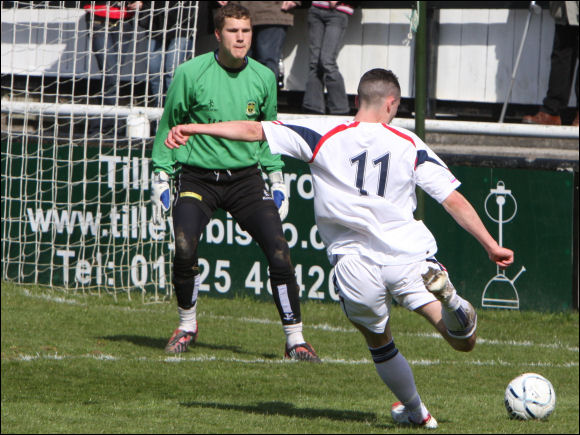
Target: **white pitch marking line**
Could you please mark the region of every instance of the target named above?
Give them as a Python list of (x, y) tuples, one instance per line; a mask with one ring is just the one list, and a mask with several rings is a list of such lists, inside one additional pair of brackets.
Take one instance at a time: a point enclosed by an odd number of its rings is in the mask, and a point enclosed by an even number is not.
[[(561, 349), (572, 352), (579, 352), (578, 346), (567, 346), (561, 343), (550, 343), (546, 344), (527, 341), (499, 340), (482, 338), (478, 337), (477, 342), (481, 344), (508, 346), (535, 347), (553, 349)], [(199, 312), (200, 316), (230, 321), (235, 320), (248, 323), (274, 325), (278, 325), (281, 322), (268, 319), (258, 318), (215, 315), (209, 313)], [(43, 299), (58, 303), (62, 303), (85, 306), (88, 305), (72, 299), (69, 299), (42, 294), (34, 294), (24, 287), (23, 292), (25, 296)], [(338, 327), (326, 324), (305, 325), (309, 328), (331, 332), (354, 333), (358, 332), (355, 328), (343, 327)], [(400, 333), (399, 336), (406, 336), (443, 339), (438, 333)], [(119, 309), (125, 311), (134, 311), (157, 312), (156, 310), (142, 309), (127, 307), (118, 307), (113, 305), (112, 308)]]
[(25, 296), (33, 298), (46, 300), (51, 302), (68, 304), (75, 305), (85, 305), (76, 300), (72, 299), (68, 299), (64, 297), (52, 296), (43, 293), (39, 294), (32, 293), (28, 289), (24, 288), (22, 291)]
[[(143, 357), (133, 358), (125, 358), (107, 354), (101, 354), (95, 355), (91, 354), (79, 355), (45, 354), (43, 355), (38, 353), (34, 355), (20, 355), (17, 360), (24, 362), (28, 362), (42, 360), (50, 360), (57, 361), (79, 359), (92, 359), (104, 361), (130, 361), (134, 360), (150, 362), (175, 363), (223, 362), (228, 363), (261, 364), (291, 364), (299, 362), (280, 359), (269, 360), (260, 358), (254, 359), (245, 359), (230, 357), (217, 357), (213, 355), (179, 356), (171, 356), (156, 358)], [(452, 361), (430, 360), (421, 359), (419, 360), (408, 360), (409, 364), (413, 366), (427, 366), (450, 365), (520, 367), (574, 368), (579, 366), (578, 362), (574, 361), (558, 364), (543, 362), (513, 363), (500, 360), (491, 360), (483, 361), (479, 360), (465, 361)], [(372, 360), (363, 358), (357, 360), (322, 358), (322, 362), (328, 364), (351, 365), (372, 364)]]
[[(477, 337), (478, 344), (484, 344), (506, 346), (538, 347), (543, 348), (563, 349), (572, 352), (579, 353), (579, 348), (574, 346), (567, 346), (561, 343), (548, 343), (550, 344), (535, 343), (528, 341), (500, 340), (488, 339)], [(249, 323), (267, 324), (278, 325), (280, 321), (274, 321), (267, 319), (250, 318), (246, 317), (221, 316), (204, 313), (205, 317), (231, 321), (236, 320)], [(337, 327), (326, 324), (314, 324), (310, 325), (305, 325), (307, 329), (314, 329), (332, 332), (353, 333), (359, 332), (355, 328)], [(429, 338), (440, 339), (444, 338), (439, 333), (433, 332), (428, 333), (401, 333), (396, 335)]]

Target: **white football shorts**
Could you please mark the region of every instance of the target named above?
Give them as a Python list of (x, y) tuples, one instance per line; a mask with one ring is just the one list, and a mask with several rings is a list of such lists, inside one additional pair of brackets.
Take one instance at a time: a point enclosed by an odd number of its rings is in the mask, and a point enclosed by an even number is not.
[(412, 311), (437, 299), (425, 288), (421, 274), (426, 273), (429, 267), (443, 267), (432, 259), (405, 265), (394, 265), (390, 266), (378, 265), (368, 258), (355, 255), (345, 255), (340, 258), (335, 267), (335, 285), (338, 290), (342, 308), (349, 320), (361, 325), (373, 332), (378, 334), (383, 333), (390, 317), (391, 298), (395, 298), (396, 303)]

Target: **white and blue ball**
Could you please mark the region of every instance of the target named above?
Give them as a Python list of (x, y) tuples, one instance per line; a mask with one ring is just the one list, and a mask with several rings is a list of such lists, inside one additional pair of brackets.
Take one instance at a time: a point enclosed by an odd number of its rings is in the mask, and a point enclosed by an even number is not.
[(556, 402), (556, 397), (554, 389), (550, 381), (538, 374), (534, 373), (525, 373), (513, 379), (508, 385), (505, 392), (505, 404), (507, 411), (511, 418), (523, 420), (541, 419), (545, 419), (554, 411)]

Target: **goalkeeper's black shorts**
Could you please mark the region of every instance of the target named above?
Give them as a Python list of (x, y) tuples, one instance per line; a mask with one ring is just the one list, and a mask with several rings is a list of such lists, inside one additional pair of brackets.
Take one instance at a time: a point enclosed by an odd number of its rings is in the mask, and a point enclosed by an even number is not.
[(277, 210), (276, 206), (257, 165), (239, 169), (223, 170), (214, 170), (185, 165), (183, 165), (178, 180), (174, 206), (181, 201), (192, 201), (196, 202), (208, 218), (212, 217), (215, 211), (220, 208), (228, 212), (239, 222), (244, 222), (249, 216), (262, 207)]

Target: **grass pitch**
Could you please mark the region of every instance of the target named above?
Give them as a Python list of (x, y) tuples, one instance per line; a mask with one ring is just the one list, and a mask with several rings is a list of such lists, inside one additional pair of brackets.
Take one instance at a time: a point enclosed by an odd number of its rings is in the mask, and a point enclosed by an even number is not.
[[(394, 426), (389, 410), (395, 396), (379, 380), (361, 335), (348, 323), (337, 304), (302, 303), (305, 338), (312, 343), (323, 361), (322, 365), (283, 361), (284, 336), (273, 303), (255, 301), (250, 298), (218, 299), (200, 296), (198, 314), (200, 333), (197, 345), (183, 356), (171, 357), (162, 351), (177, 322), (175, 302), (150, 304), (131, 301), (2, 283), (1, 306), (2, 338), (2, 382), (1, 433), (397, 433), (424, 432)], [(454, 352), (420, 316), (397, 307), (393, 309), (392, 328), (396, 345), (410, 362), (421, 397), (438, 421), (440, 433), (579, 433), (579, 320), (578, 313), (550, 314), (525, 312), (478, 310), (479, 343), (471, 354)], [(510, 421), (503, 405), (504, 390), (510, 379), (524, 372), (538, 372), (552, 381), (558, 398), (555, 413), (546, 421)]]

